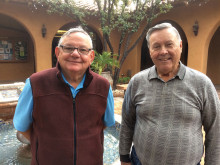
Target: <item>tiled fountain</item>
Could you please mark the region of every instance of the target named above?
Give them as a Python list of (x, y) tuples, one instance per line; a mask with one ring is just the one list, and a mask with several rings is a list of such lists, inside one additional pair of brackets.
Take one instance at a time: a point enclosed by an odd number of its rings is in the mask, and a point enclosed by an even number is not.
[(17, 82), (19, 83), (7, 84), (1, 84), (0, 87), (0, 119), (7, 120), (12, 119), (13, 115), (14, 115), (14, 111), (17, 104), (18, 98), (24, 86), (24, 83), (22, 82)]

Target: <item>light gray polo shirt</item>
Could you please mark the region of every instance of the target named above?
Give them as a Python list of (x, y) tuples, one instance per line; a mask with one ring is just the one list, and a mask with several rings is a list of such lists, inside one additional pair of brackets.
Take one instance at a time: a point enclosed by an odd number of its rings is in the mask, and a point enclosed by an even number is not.
[(125, 155), (130, 153), (130, 148), (133, 141), (137, 155), (142, 163), (142, 165), (196, 165), (202, 157), (203, 153), (203, 147), (202, 126), (203, 124), (206, 134), (206, 141), (205, 145), (206, 149), (205, 160), (207, 165), (220, 165), (220, 104), (218, 96), (214, 86), (209, 78), (204, 74), (185, 66), (180, 61), (180, 67), (176, 76), (167, 82), (165, 82), (158, 77), (155, 66), (140, 72), (134, 76), (132, 78), (128, 86), (125, 96), (122, 111), (122, 121), (120, 133), (120, 140), (119, 149), (120, 155)]

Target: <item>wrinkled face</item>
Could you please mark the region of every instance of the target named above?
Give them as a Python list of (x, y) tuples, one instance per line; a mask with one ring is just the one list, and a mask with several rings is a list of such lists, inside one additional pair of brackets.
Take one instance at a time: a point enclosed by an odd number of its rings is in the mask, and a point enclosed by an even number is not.
[[(64, 49), (61, 47), (56, 47), (56, 49), (55, 51), (57, 59), (61, 67), (63, 72), (70, 74), (74, 72), (74, 73), (78, 74), (79, 73), (84, 73), (91, 64), (94, 59), (94, 51), (92, 50), (91, 49), (87, 55), (80, 55), (76, 49), (71, 53), (64, 52)], [(72, 47), (79, 48), (90, 49), (92, 45), (91, 44), (89, 41), (89, 40), (88, 36), (81, 32), (74, 32), (64, 38), (63, 37), (63, 42), (60, 44), (67, 47), (68, 49), (69, 47), (72, 48)]]
[(179, 63), (181, 55), (182, 49), (182, 41), (179, 41), (177, 37), (175, 31), (174, 33), (173, 29), (167, 28), (166, 29), (155, 31), (152, 33), (149, 39), (149, 45), (150, 55), (152, 59), (152, 60), (156, 67), (159, 75), (169, 75), (173, 73), (177, 73), (178, 71)]

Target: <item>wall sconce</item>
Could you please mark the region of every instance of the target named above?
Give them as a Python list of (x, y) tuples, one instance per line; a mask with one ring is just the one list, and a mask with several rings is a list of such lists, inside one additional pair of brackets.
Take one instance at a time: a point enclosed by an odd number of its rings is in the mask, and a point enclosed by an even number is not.
[(42, 37), (44, 38), (46, 34), (47, 30), (44, 24), (43, 23), (41, 31), (42, 33)]
[(193, 31), (195, 36), (197, 36), (199, 28), (198, 21), (195, 21), (194, 25), (193, 26)]

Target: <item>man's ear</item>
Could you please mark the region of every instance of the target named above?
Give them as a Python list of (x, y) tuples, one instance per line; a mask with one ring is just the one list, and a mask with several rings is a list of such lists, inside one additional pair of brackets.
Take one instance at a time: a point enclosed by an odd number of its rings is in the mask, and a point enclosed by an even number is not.
[(180, 48), (182, 48), (182, 41), (180, 41)]
[(57, 46), (55, 49), (55, 53), (57, 60), (60, 52), (60, 50), (58, 46)]
[(90, 56), (91, 58), (90, 65), (91, 65), (95, 57), (95, 53), (94, 50), (91, 50)]
[(181, 54), (182, 52), (182, 41), (180, 41), (180, 42)]

